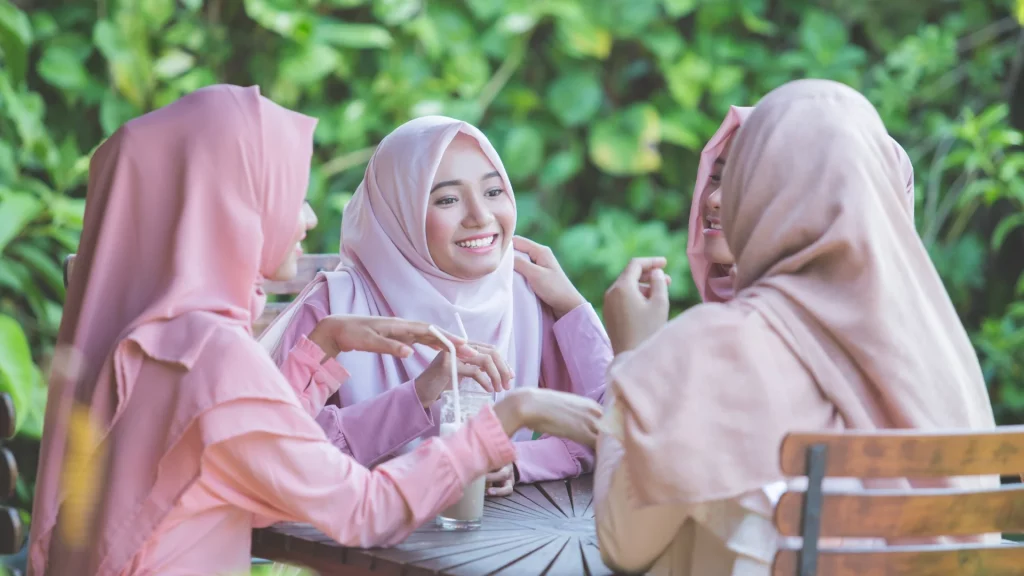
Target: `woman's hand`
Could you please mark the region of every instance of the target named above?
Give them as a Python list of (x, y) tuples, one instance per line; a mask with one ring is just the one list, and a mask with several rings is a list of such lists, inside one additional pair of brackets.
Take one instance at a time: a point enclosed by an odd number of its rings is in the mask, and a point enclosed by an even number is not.
[(529, 256), (515, 254), (515, 270), (524, 276), (533, 290), (540, 299), (551, 308), (556, 320), (587, 301), (573, 285), (560, 266), (552, 251), (547, 247), (520, 236), (513, 236), (513, 245), (516, 250)]
[[(334, 315), (322, 318), (308, 338), (319, 346), (327, 358), (333, 358), (340, 353), (356, 350), (397, 356), (405, 359), (413, 353), (412, 344), (421, 344), (437, 350), (446, 350), (445, 346), (430, 330), (430, 325), (422, 322), (409, 321), (399, 318), (364, 316)], [(436, 328), (456, 346), (460, 355), (464, 353), (471, 356), (477, 354), (466, 349), (466, 340)]]
[(511, 495), (513, 491), (515, 483), (515, 478), (513, 464), (508, 465), (496, 471), (486, 474), (486, 496), (499, 497)]
[[(472, 378), (488, 392), (493, 392), (510, 389), (514, 374), (498, 351), (489, 345), (477, 343), (471, 343), (464, 346), (457, 354), (457, 373), (459, 378)], [(443, 391), (452, 388), (451, 377), (450, 355), (446, 350), (437, 354), (427, 369), (416, 378), (414, 383), (417, 396), (425, 408), (437, 401)]]
[(602, 416), (602, 408), (600, 404), (583, 396), (541, 388), (528, 388), (513, 390), (493, 408), (509, 438), (520, 429), (525, 427), (538, 432), (570, 440), (594, 448), (599, 430), (598, 422)]
[(613, 350), (616, 355), (634, 348), (653, 334), (667, 322), (669, 311), (668, 286), (672, 280), (662, 271), (666, 263), (665, 257), (633, 258), (605, 294), (603, 314), (606, 328)]

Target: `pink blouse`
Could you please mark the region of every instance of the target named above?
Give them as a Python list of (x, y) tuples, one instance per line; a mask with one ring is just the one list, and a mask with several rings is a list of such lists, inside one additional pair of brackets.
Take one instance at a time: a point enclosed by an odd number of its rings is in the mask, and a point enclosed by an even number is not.
[[(215, 446), (204, 453), (199, 479), (186, 491), (153, 536), (125, 572), (123, 576), (220, 574), (249, 571), (252, 528), (283, 521), (308, 522), (343, 545), (365, 547), (394, 545), (461, 496), (464, 485), (485, 473), (513, 462), (515, 451), (494, 411), (487, 408), (454, 435), (428, 441), (410, 453), (369, 471), (331, 445), (326, 438), (317, 441), (301, 440), (294, 430), (245, 435)], [(290, 369), (303, 369), (309, 385), (298, 391), (296, 400), (310, 416), (320, 411), (324, 402), (347, 378), (347, 373), (332, 359), (319, 365), (323, 352), (303, 336), (292, 351)], [(228, 418), (245, 419), (268, 409), (268, 402), (252, 400), (224, 404), (215, 408)], [(320, 430), (311, 418), (308, 426)]]
[[(431, 411), (424, 409), (415, 392), (413, 379), (368, 401), (350, 406), (338, 406), (334, 397), (316, 417), (331, 443), (363, 464), (370, 466), (387, 459), (412, 440), (436, 435), (438, 426)], [(541, 385), (547, 388), (588, 396), (599, 402), (603, 401), (605, 374), (613, 355), (607, 335), (592, 305), (583, 304), (556, 321), (548, 308), (542, 307), (544, 311), (542, 342)], [(546, 436), (536, 440), (514, 442), (517, 454), (515, 464), (520, 482), (528, 483), (572, 477), (591, 472), (594, 466), (594, 451), (571, 441)], [(308, 335), (329, 312), (328, 289), (320, 284), (308, 293), (283, 334), (274, 359), (296, 390), (316, 385), (315, 366), (307, 361)]]

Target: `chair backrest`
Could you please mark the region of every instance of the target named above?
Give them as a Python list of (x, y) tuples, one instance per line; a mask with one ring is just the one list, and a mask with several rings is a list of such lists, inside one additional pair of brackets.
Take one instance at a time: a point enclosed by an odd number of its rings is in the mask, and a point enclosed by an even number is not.
[[(315, 277), (318, 272), (335, 269), (340, 262), (340, 256), (336, 254), (310, 254), (300, 256), (298, 263), (298, 274), (294, 279), (284, 282), (277, 282), (269, 281), (263, 284), (264, 290), (270, 295), (296, 296)], [(288, 302), (269, 302), (263, 314), (253, 323), (253, 333), (257, 336), (287, 307)], [(73, 270), (75, 255), (71, 254), (65, 258), (63, 265), (64, 285), (67, 286)]]
[(791, 433), (781, 443), (780, 468), (786, 476), (808, 476), (807, 492), (791, 491), (784, 494), (775, 509), (775, 526), (783, 536), (802, 536), (803, 542), (801, 549), (782, 549), (776, 554), (772, 576), (852, 576), (864, 574), (907, 575), (1004, 575), (1024, 573), (1024, 545), (943, 545), (897, 546), (864, 549), (838, 548), (818, 550), (818, 537), (902, 539), (922, 539), (943, 536), (964, 536), (1006, 532), (1024, 532), (1024, 485), (1009, 485), (983, 490), (947, 489), (866, 490), (855, 492), (822, 492), (822, 480), (827, 477), (928, 479), (976, 475), (1019, 475), (1024, 469), (1024, 426), (1011, 426), (985, 432), (923, 432), (919, 430), (888, 430), (881, 432)]
[[(24, 538), (23, 527), (20, 514), (16, 508), (8, 506), (0, 506), (0, 555), (10, 555), (19, 551)], [(19, 474), (17, 463), (13, 453), (3, 446), (0, 450), (0, 502), (6, 502), (14, 496)], [(0, 393), (0, 440), (8, 440), (14, 436), (16, 415), (13, 401), (10, 395), (6, 393)]]

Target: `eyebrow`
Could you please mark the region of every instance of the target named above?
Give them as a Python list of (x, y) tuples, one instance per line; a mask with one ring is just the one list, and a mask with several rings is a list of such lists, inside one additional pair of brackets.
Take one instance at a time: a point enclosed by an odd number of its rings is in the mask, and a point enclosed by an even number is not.
[[(458, 186), (463, 184), (463, 180), (449, 180), (445, 181), (439, 182), (432, 187), (429, 193), (431, 194), (440, 188), (450, 186)], [(481, 179), (482, 181), (501, 176), (499, 172), (495, 171), (484, 175)]]
[(715, 165), (725, 165), (726, 163), (726, 159), (719, 157), (714, 162)]

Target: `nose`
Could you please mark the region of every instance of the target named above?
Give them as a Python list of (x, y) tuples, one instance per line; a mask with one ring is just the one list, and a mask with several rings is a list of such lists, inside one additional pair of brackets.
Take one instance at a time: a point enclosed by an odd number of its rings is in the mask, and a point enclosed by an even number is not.
[(318, 218), (310, 205), (307, 201), (303, 206), (302, 213), (306, 232), (313, 229), (318, 225)]
[(706, 205), (706, 209), (710, 212), (716, 213), (720, 211), (721, 207), (721, 187), (715, 189), (708, 195), (705, 203)]
[(464, 204), (467, 210), (462, 224), (466, 228), (482, 228), (490, 224), (495, 218), (493, 213), (482, 199), (476, 195), (472, 195), (465, 200)]

